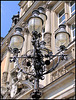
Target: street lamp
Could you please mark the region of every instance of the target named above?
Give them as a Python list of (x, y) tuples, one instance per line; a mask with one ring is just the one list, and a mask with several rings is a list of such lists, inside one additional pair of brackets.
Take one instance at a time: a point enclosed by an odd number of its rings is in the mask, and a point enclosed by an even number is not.
[[(28, 20), (28, 28), (30, 33), (32, 37), (32, 42), (31, 40), (33, 47), (33, 54), (31, 54), (27, 55), (27, 52), (25, 56), (18, 57), (18, 52), (19, 54), (18, 50), (19, 52), (22, 48), (23, 43), (24, 39), (24, 38), (20, 33), (22, 29), (19, 27), (16, 28), (16, 34), (15, 32), (13, 36), (11, 36), (11, 38), (10, 47), (12, 51), (15, 56), (10, 58), (11, 59), (9, 60), (14, 59), (14, 62), (16, 62), (18, 66), (19, 69), (24, 73), (28, 75), (32, 75), (30, 76), (34, 77), (34, 90), (32, 94), (31, 92), (31, 97), (34, 99), (39, 99), (41, 96), (41, 92), (39, 90), (39, 82), (40, 78), (42, 81), (44, 78), (43, 74), (44, 75), (47, 74), (53, 71), (58, 65), (60, 61), (61, 60), (59, 59), (64, 60), (64, 56), (68, 56), (64, 54), (58, 55), (53, 55), (53, 53), (48, 50), (45, 46), (45, 42), (44, 41), (40, 41), (41, 36), (42, 28), (43, 23), (46, 21), (47, 17), (43, 12), (44, 12), (44, 8), (43, 7), (39, 7), (41, 8), (38, 8), (38, 10), (34, 10), (32, 13), (32, 15)], [(66, 32), (65, 27), (65, 25), (63, 24), (59, 26), (59, 30), (55, 35), (56, 41), (56, 45), (58, 48), (59, 46), (61, 51), (65, 50), (65, 48), (68, 44), (69, 42), (69, 38), (70, 36), (68, 32)], [(23, 70), (25, 69), (20, 68), (18, 62), (17, 63), (18, 58), (23, 58), (28, 59), (27, 65), (25, 66), (30, 66), (31, 68), (33, 64), (34, 67), (34, 73), (28, 73)], [(52, 60), (54, 56), (58, 56), (58, 61), (56, 65), (51, 67), (52, 68), (47, 71), (45, 71), (46, 64), (47, 65), (51, 64), (50, 63), (50, 60)]]
[(70, 34), (65, 30), (66, 26), (67, 25), (62, 24), (60, 26), (59, 24), (59, 29), (57, 33), (55, 35), (56, 43), (56, 47), (60, 47), (60, 49), (65, 49), (65, 47), (67, 47), (69, 43), (70, 38)]
[(12, 52), (16, 53), (20, 51), (22, 48), (24, 40), (24, 38), (21, 33), (22, 29), (23, 28), (17, 27), (15, 29), (16, 32), (9, 38), (11, 39), (10, 44), (10, 48), (12, 51)]
[(39, 33), (41, 33), (42, 29), (43, 21), (43, 19), (39, 17), (39, 13), (40, 14), (38, 10), (34, 10), (32, 13), (32, 15), (28, 20), (28, 29), (31, 34), (35, 31)]
[(40, 12), (39, 17), (43, 19), (44, 23), (44, 26), (47, 19), (47, 15), (46, 17), (45, 11), (43, 7), (39, 7), (38, 10)]

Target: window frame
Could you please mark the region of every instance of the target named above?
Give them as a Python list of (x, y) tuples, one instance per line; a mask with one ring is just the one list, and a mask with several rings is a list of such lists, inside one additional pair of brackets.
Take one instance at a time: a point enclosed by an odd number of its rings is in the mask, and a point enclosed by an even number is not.
[[(63, 8), (59, 11), (58, 16), (58, 25), (62, 24), (65, 20), (65, 19), (60, 23), (59, 24), (59, 20), (63, 15), (65, 15), (65, 8)], [(59, 17), (59, 13), (64, 9), (64, 14), (63, 14)]]
[(75, 38), (75, 36), (73, 36), (73, 32), (75, 29), (75, 27), (72, 31), (72, 25), (74, 24), (75, 26), (75, 23), (72, 23), (71, 26), (71, 34), (72, 42)]
[(74, 15), (72, 15), (75, 11), (75, 9), (72, 13), (71, 11), (71, 8), (75, 5), (75, 1), (74, 3), (71, 7), (71, 5), (70, 3), (73, 1), (70, 2), (69, 4), (70, 17)]

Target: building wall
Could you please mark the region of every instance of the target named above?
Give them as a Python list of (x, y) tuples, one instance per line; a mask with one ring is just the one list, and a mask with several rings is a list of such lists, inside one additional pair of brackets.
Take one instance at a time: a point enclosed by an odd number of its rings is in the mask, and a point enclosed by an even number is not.
[(2, 78), (2, 74), (4, 71), (5, 64), (6, 60), (6, 56), (1, 63), (1, 80)]

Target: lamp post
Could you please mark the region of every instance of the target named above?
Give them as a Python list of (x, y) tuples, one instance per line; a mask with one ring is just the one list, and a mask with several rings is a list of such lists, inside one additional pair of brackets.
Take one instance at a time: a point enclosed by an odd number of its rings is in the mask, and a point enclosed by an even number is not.
[[(20, 53), (20, 51), (22, 48), (23, 43), (24, 39), (24, 37), (20, 34), (22, 33), (20, 33), (22, 29), (19, 27), (16, 28), (16, 33), (14, 33), (11, 37), (10, 47), (10, 51), (14, 54), (14, 57), (10, 57), (10, 61), (12, 61), (17, 62), (17, 64), (19, 69), (25, 74), (30, 75), (34, 77), (34, 90), (32, 94), (31, 92), (31, 96), (33, 99), (37, 99), (41, 98), (41, 92), (39, 90), (39, 82), (40, 78), (42, 81), (44, 78), (43, 74), (44, 75), (47, 74), (53, 71), (58, 65), (60, 61), (60, 59), (63, 60), (65, 55), (66, 56), (68, 56), (64, 54), (58, 55), (53, 55), (53, 53), (48, 50), (45, 46), (45, 42), (44, 41), (40, 41), (42, 29), (42, 25), (44, 25), (47, 18), (47, 17), (44, 13), (44, 9), (45, 8), (41, 7), (39, 8), (37, 9), (39, 10), (35, 10), (32, 12), (32, 16), (28, 19), (28, 29), (32, 37), (32, 42), (31, 40), (33, 47), (33, 54), (31, 55), (32, 54), (27, 55), (27, 52), (25, 56), (18, 57), (18, 53)], [(59, 47), (60, 47), (60, 51), (66, 50), (65, 49), (69, 42), (69, 38), (70, 36), (68, 32), (66, 32), (65, 27), (67, 27), (63, 24), (59, 26), (59, 30), (56, 34), (55, 36), (56, 42), (56, 46)], [(31, 66), (33, 65), (34, 67), (34, 73), (29, 73), (25, 72), (22, 68), (20, 68), (18, 63), (17, 61), (18, 59), (19, 58), (23, 58), (28, 59), (28, 61), (26, 65), (27, 66), (33, 67)], [(58, 61), (56, 65), (55, 66), (51, 66), (53, 67), (49, 70), (45, 72), (45, 66), (50, 64), (50, 60), (55, 56), (58, 56)], [(31, 59), (31, 63), (30, 61)]]

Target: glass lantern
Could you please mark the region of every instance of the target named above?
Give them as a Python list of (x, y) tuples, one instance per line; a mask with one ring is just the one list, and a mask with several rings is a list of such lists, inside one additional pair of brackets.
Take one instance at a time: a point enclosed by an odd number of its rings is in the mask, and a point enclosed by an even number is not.
[(22, 31), (22, 28), (18, 27), (15, 29), (17, 31), (11, 36), (10, 47), (12, 50), (17, 49), (17, 50), (21, 50), (23, 45), (24, 39), (24, 38), (20, 32)]
[(62, 23), (59, 27), (59, 31), (55, 34), (56, 43), (56, 47), (59, 47), (63, 45), (63, 46), (67, 47), (69, 43), (70, 39), (70, 34), (65, 30), (66, 26), (63, 24)]
[(43, 7), (39, 7), (38, 10), (40, 12), (39, 17), (43, 19), (45, 25), (45, 21), (47, 20), (47, 17), (45, 13), (44, 14), (45, 11)]
[(37, 15), (39, 15), (39, 11), (35, 10), (31, 13), (33, 14), (28, 20), (28, 29), (31, 35), (33, 33), (31, 32), (37, 31), (39, 33), (43, 32), (42, 31), (43, 20)]

